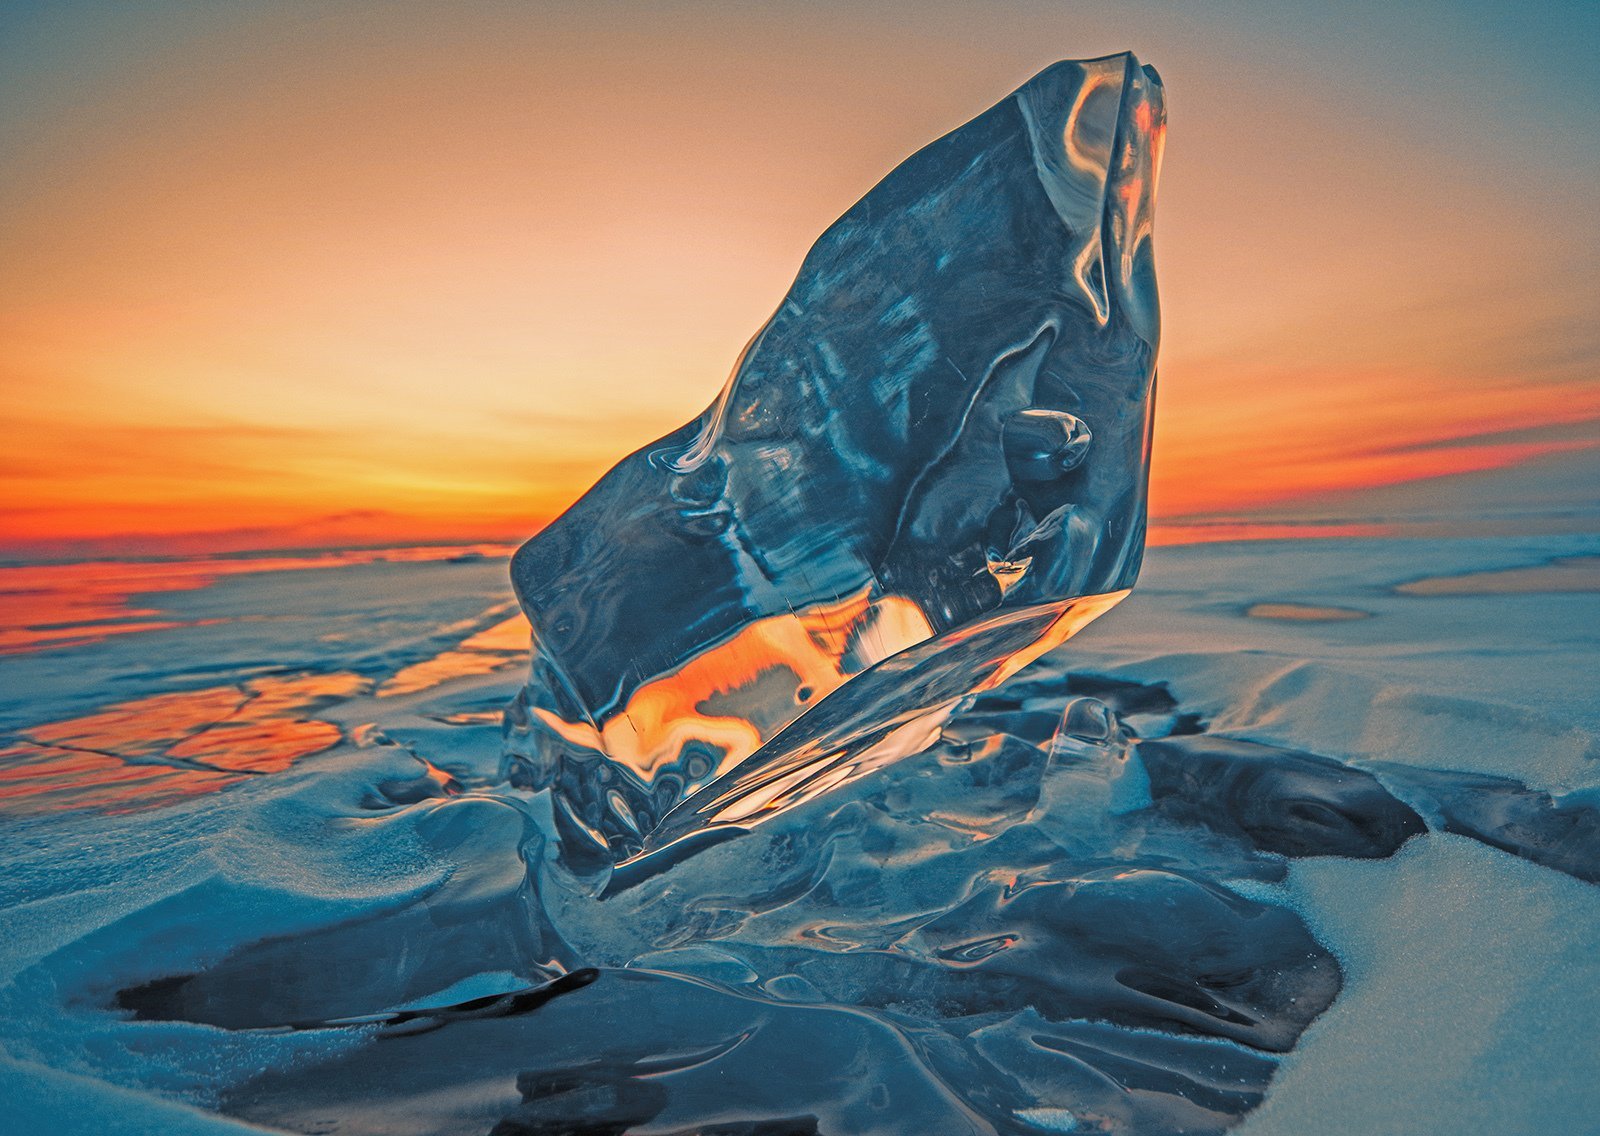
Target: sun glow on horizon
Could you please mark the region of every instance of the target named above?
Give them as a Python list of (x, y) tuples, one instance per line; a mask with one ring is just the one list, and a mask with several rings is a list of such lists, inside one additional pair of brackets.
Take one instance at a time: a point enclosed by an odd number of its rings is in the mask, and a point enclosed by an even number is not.
[[(619, 457), (697, 415), (714, 396), (741, 345), (777, 303), (812, 239), (906, 154), (977, 113), (1057, 55), (1091, 56), (1131, 46), (1163, 72), (1172, 113), (1156, 229), (1165, 324), (1151, 507), (1158, 521), (1277, 508), (1335, 493), (1488, 469), (1600, 444), (1591, 295), (1600, 290), (1592, 233), (1571, 231), (1590, 194), (1598, 156), (1550, 124), (1582, 119), (1589, 95), (1514, 91), (1513, 71), (1476, 67), (1375, 42), (1285, 54), (1266, 45), (1317, 16), (1293, 6), (1267, 20), (1130, 3), (1054, 13), (1020, 4), (993, 22), (955, 4), (860, 13), (841, 8), (531, 9), (469, 4), (445, 22), (422, 6), (342, 6), (310, 21), (273, 8), (20, 10), (0, 17), (0, 286), (0, 407), (8, 442), (0, 463), (0, 555), (64, 554), (110, 548), (168, 552), (524, 537), (555, 516)], [(1486, 153), (1483, 138), (1514, 132), (1518, 154)]]

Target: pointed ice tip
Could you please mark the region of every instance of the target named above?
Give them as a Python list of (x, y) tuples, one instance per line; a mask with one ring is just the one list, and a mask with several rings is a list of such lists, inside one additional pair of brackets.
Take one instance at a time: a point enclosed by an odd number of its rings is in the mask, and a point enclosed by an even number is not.
[(1134, 326), (1154, 342), (1153, 281), (1146, 281), (1155, 184), (1165, 117), (1163, 88), (1158, 74), (1129, 51), (1096, 59), (1059, 62), (1043, 70), (1015, 93), (1028, 128), (1034, 163), (1043, 188), (1072, 237), (1068, 281), (1102, 325), (1108, 322), (1117, 301)]

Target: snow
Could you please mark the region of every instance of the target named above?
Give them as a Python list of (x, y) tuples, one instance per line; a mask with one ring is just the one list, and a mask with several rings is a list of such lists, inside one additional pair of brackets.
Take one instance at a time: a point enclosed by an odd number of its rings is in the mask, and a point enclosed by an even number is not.
[[(499, 706), (523, 677), (515, 664), (486, 674), (442, 671), (435, 686), (387, 699), (362, 694), (302, 711), (338, 725), (346, 741), (280, 771), (157, 809), (9, 817), (0, 865), (0, 1089), (18, 1133), (232, 1133), (256, 1130), (211, 1111), (267, 1071), (293, 1086), (297, 1070), (359, 1068), (372, 1044), (369, 1030), (266, 1031), (137, 1018), (117, 1005), (118, 991), (183, 974), (210, 976), (191, 996), (217, 1019), (253, 1025), (455, 1001), (535, 983), (582, 960), (582, 895), (537, 896), (547, 828), (539, 802), (496, 784)], [(1135, 595), (1066, 646), (1061, 656), (1075, 670), (1168, 685), (1182, 711), (1200, 714), (1216, 734), (1298, 748), (1383, 772), (1386, 763), (1507, 776), (1578, 802), (1600, 795), (1599, 596), (1585, 592), (1415, 596), (1394, 590), (1407, 580), (1524, 567), (1600, 552), (1596, 536), (1555, 534), (1471, 539), (1295, 541), (1153, 548)], [(1345, 1131), (1413, 1136), (1595, 1131), (1600, 1109), (1600, 889), (1462, 837), (1431, 832), (1386, 860), (1297, 859), (1279, 884), (1239, 880), (1239, 892), (1291, 906), (1344, 967), (1344, 989), (1282, 1061), (1263, 1102), (1237, 1131), (1252, 1136)], [(4, 708), (15, 730), (162, 692), (232, 683), (267, 670), (357, 674), (372, 687), (505, 620), (503, 564), (379, 564), (231, 576), (210, 588), (153, 598), (163, 612), (222, 620), (5, 659)], [(717, 1014), (759, 1004), (812, 1048), (859, 1034), (880, 1054), (920, 1053), (891, 1012), (840, 1012), (806, 976), (758, 973), (725, 930), (702, 942), (641, 943), (631, 957), (646, 1004), (700, 1006), (714, 989), (741, 992)], [(704, 852), (705, 871), (766, 856), (780, 915), (790, 886), (772, 840)], [(1075, 1100), (1039, 1100), (1012, 1111), (1035, 1131), (1094, 1131)], [(1141, 770), (1132, 764), (1111, 781), (1096, 807), (1116, 819), (1150, 805)], [(1369, 612), (1365, 619), (1275, 619), (1246, 614), (1261, 602)], [(897, 1081), (907, 1108), (953, 1108), (931, 1073)], [(943, 882), (939, 862), (907, 874), (903, 917)], [(836, 887), (863, 887), (893, 859), (878, 862), (825, 867)], [(882, 821), (870, 807), (845, 805), (865, 849)], [(267, 1004), (230, 986), (231, 977), (272, 975)], [(678, 897), (709, 928), (727, 912)], [(962, 1130), (984, 1130), (974, 1114), (960, 1110)], [(740, 1075), (760, 1082), (750, 1056)]]

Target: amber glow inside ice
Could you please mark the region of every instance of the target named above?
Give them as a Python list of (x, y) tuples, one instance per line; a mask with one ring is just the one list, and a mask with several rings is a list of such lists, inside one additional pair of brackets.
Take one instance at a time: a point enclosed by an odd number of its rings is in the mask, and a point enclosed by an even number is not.
[(1160, 80), (1130, 55), (1051, 66), (999, 105), (905, 161), (818, 239), (779, 309), (743, 351), (719, 397), (701, 418), (627, 458), (514, 557), (513, 582), (535, 632), (532, 677), (508, 717), (508, 776), (552, 792), (570, 864), (604, 868), (719, 826), (744, 826), (905, 753), (963, 698), (988, 687), (1104, 611), (1133, 584), (1141, 563), (1159, 315), (1150, 234), (1164, 115)]

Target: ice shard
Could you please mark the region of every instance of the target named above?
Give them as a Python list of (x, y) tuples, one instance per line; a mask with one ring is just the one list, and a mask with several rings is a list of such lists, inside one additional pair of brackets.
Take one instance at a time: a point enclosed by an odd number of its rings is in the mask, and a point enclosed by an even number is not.
[(741, 829), (926, 746), (961, 699), (1000, 682), (1115, 604), (1133, 584), (1141, 563), (1159, 319), (1150, 228), (1165, 116), (1160, 78), (1130, 54), (1051, 66), (990, 110), (906, 159), (820, 237), (776, 312), (747, 345), (720, 395), (700, 418), (629, 456), (514, 556), (512, 582), (535, 631), (531, 676), (506, 716), (507, 776), (552, 791), (566, 862), (582, 872), (653, 858)]

